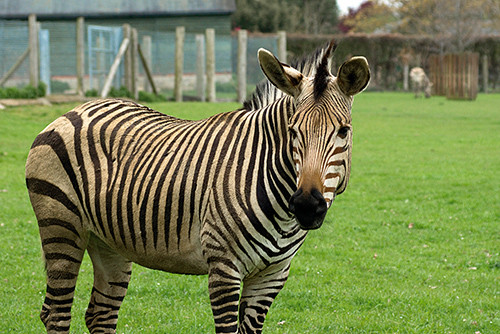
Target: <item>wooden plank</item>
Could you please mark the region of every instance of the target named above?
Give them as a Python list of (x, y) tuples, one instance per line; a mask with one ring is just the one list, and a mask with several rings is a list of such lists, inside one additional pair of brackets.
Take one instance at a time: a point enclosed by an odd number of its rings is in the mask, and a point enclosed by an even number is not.
[(131, 87), (130, 91), (135, 100), (138, 100), (138, 86), (139, 66), (139, 62), (137, 54), (138, 52), (138, 34), (137, 29), (133, 28), (131, 31), (130, 47), (129, 48), (131, 55), (132, 68)]
[(197, 57), (196, 74), (196, 81), (197, 95), (200, 101), (204, 102), (206, 100), (206, 96), (205, 92), (206, 88), (205, 67), (205, 38), (203, 34), (197, 34), (195, 38), (196, 38)]
[(489, 76), (488, 69), (488, 57), (485, 53), (482, 57), (482, 78), (483, 92), (487, 94), (488, 92), (488, 74)]
[[(132, 91), (132, 71), (133, 73), (132, 66), (133, 66), (132, 61), (130, 47), (125, 54), (124, 57), (124, 85), (131, 93)], [(123, 40), (128, 39), (130, 42), (131, 32), (131, 28), (129, 24), (125, 24), (122, 26), (123, 36)]]
[(184, 47), (185, 31), (185, 27), (181, 26), (176, 28), (175, 49), (175, 70), (174, 93), (174, 97), (176, 102), (182, 102), (182, 94), (183, 64), (184, 54)]
[[(433, 90), (433, 95), (438, 95), (437, 92), (437, 82), (436, 77), (437, 79), (437, 73), (435, 55), (430, 55), (428, 59), (429, 73), (428, 72), (429, 80), (433, 83), (432, 92)], [(407, 63), (403, 64), (406, 65), (406, 64)], [(404, 75), (406, 74), (405, 72)]]
[(38, 52), (38, 31), (37, 18), (35, 14), (31, 14), (28, 19), (29, 33), (29, 66), (30, 84), (35, 87), (39, 86), (38, 85), (39, 79), (39, 67), (38, 61), (39, 57)]
[[(142, 42), (138, 45), (138, 49), (139, 55), (143, 64), (143, 68), (145, 68), (144, 65), (145, 63), (149, 72), (150, 70), (150, 76), (152, 72), (151, 69), (152, 60), (151, 62), (152, 54), (152, 40), (151, 36), (145, 35), (142, 38)], [(150, 81), (148, 77), (147, 76), (147, 80), (145, 80), (144, 87), (144, 91), (149, 92), (153, 91), (152, 90), (152, 86), (150, 83), (152, 80), (152, 76)], [(148, 75), (148, 73), (145, 74)]]
[(278, 31), (278, 43), (277, 41), (278, 47), (278, 59), (283, 63), (287, 63), (287, 54), (286, 31)]
[(84, 68), (84, 52), (85, 54), (84, 47), (84, 37), (85, 33), (84, 22), (84, 17), (78, 17), (76, 25), (76, 64), (77, 86), (77, 94), (84, 97), (84, 89), (83, 78), (85, 73)]
[(147, 77), (148, 82), (153, 91), (153, 92), (156, 96), (158, 94), (155, 83), (154, 82), (153, 77), (151, 73), (149, 65), (147, 60), (143, 53), (141, 45), (138, 45), (138, 51), (143, 67)]
[(103, 98), (107, 97), (111, 87), (112, 81), (114, 77), (115, 76), (119, 66), (122, 58), (127, 50), (130, 42), (130, 38), (124, 38), (118, 52), (110, 69), (110, 71), (106, 79), (103, 89), (101, 93), (101, 97)]
[(212, 28), (206, 28), (206, 58), (207, 94), (208, 102), (215, 102), (216, 100), (215, 70), (215, 30)]
[(5, 83), (20, 66), (23, 62), (28, 56), (30, 52), (29, 46), (24, 52), (18, 59), (16, 62), (8, 71), (0, 81), (0, 86), (3, 86)]
[(472, 56), (471, 64), (470, 64), (472, 72), (471, 75), (471, 82), (473, 89), (472, 93), (471, 94), (471, 99), (476, 99), (479, 91), (479, 54), (477, 53), (473, 53)]
[(242, 29), (238, 31), (238, 43), (237, 66), (237, 83), (238, 85), (237, 90), (237, 94), (238, 102), (242, 103), (245, 101), (246, 97), (247, 84), (246, 80), (247, 62), (247, 45), (248, 37), (247, 30)]

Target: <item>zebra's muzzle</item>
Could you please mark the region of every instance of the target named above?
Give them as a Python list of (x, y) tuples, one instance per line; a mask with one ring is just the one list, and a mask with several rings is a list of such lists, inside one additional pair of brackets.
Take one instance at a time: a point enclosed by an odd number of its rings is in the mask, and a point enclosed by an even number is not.
[(289, 203), (289, 211), (295, 215), (297, 221), (302, 229), (307, 230), (316, 229), (321, 226), (325, 217), (327, 210), (327, 204), (323, 196), (320, 191), (314, 188), (309, 192), (305, 192), (301, 187), (291, 196)]

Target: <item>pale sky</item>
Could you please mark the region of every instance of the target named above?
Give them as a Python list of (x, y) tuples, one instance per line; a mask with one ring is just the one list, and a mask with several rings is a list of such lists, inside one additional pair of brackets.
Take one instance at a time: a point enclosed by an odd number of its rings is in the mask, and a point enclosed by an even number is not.
[(337, 0), (337, 2), (340, 12), (341, 16), (343, 14), (347, 14), (348, 10), (348, 8), (354, 8), (354, 9), (358, 8), (361, 3), (365, 1), (366, 0)]

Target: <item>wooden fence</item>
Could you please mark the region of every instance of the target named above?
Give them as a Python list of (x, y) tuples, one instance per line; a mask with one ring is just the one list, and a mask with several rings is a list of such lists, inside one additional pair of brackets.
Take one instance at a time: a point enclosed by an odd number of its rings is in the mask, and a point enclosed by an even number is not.
[(433, 84), (432, 91), (433, 89), (432, 95), (442, 96), (446, 96), (446, 90), (444, 77), (443, 72), (444, 74), (443, 65), (443, 57), (445, 56), (439, 55), (430, 55), (428, 59), (429, 73), (429, 79)]
[(476, 99), (478, 91), (479, 58), (479, 53), (464, 53), (462, 54), (449, 54), (444, 56), (444, 73), (447, 89), (446, 97), (449, 99), (465, 99), (472, 100)]
[(479, 53), (469, 53), (438, 55), (433, 55), (429, 57), (429, 66), (430, 70), (429, 77), (430, 81), (433, 82), (433, 87), (434, 95), (438, 95), (445, 96), (449, 99), (463, 99), (472, 100), (476, 99), (478, 91), (479, 63)]

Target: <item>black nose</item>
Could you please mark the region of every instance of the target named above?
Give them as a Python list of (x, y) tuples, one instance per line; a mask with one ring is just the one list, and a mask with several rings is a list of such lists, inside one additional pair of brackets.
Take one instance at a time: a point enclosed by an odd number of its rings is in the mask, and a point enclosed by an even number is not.
[(291, 197), (289, 203), (289, 209), (295, 216), (301, 228), (306, 230), (319, 228), (322, 224), (327, 210), (327, 204), (322, 194), (315, 187), (309, 192), (304, 192), (302, 188), (299, 188)]

